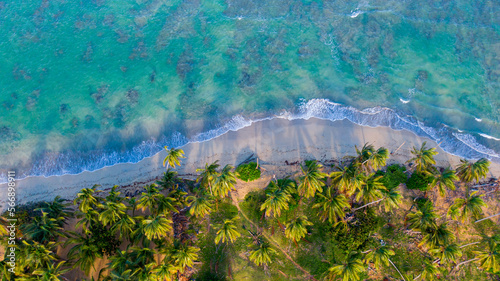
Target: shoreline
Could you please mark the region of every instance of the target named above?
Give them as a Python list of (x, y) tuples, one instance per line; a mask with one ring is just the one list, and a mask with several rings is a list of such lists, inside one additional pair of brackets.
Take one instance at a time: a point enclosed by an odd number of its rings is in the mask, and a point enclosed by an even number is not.
[[(267, 171), (280, 176), (290, 172), (305, 160), (315, 159), (321, 162), (331, 162), (347, 155), (355, 155), (355, 145), (362, 146), (367, 142), (377, 147), (385, 147), (395, 154), (391, 154), (387, 164), (406, 162), (411, 157), (411, 150), (413, 146), (419, 147), (426, 140), (429, 147), (437, 147), (438, 154), (436, 160), (438, 166), (449, 166), (456, 167), (461, 158), (446, 152), (438, 146), (436, 142), (428, 138), (418, 136), (409, 130), (395, 130), (388, 127), (375, 127), (361, 126), (347, 120), (332, 121), (314, 118), (289, 120), (281, 118), (275, 118), (255, 122), (248, 126), (236, 131), (230, 131), (208, 141), (188, 143), (181, 148), (185, 151), (186, 159), (182, 159), (182, 166), (175, 169), (181, 177), (190, 178), (195, 176), (196, 169), (218, 160), (221, 165), (229, 164), (236, 166), (250, 157), (258, 158), (261, 166)], [(71, 199), (83, 188), (88, 188), (100, 183), (102, 189), (107, 189), (115, 185), (123, 187), (133, 187), (153, 182), (166, 171), (162, 164), (166, 154), (164, 150), (137, 163), (122, 163), (92, 171), (85, 171), (78, 174), (46, 177), (42, 176), (35, 176), (17, 180), (17, 204), (51, 200), (58, 195), (66, 199)], [(500, 177), (500, 164), (491, 162), (489, 177)], [(7, 202), (6, 198), (1, 198), (0, 204), (3, 211)], [(0, 187), (1, 192), (7, 192), (7, 183), (2, 183)]]

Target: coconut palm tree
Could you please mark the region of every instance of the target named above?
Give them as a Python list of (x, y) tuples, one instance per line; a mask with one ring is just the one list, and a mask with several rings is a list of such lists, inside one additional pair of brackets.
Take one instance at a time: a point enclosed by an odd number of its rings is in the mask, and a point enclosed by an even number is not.
[(105, 227), (106, 226), (112, 224), (119, 220), (122, 216), (126, 214), (127, 208), (125, 204), (121, 203), (117, 203), (110, 201), (106, 201), (103, 205), (103, 210), (99, 215), (99, 219)]
[(108, 264), (108, 269), (115, 273), (115, 274), (120, 275), (128, 270), (131, 270), (136, 262), (135, 260), (132, 260), (131, 254), (128, 250), (127, 246), (127, 250), (119, 251), (110, 257), (110, 261)]
[(355, 145), (355, 148), (357, 156), (353, 158), (353, 163), (357, 165), (359, 165), (366, 168), (367, 171), (371, 163), (368, 163), (372, 156), (375, 151), (375, 149), (373, 145), (366, 143), (365, 143), (361, 150)]
[(346, 196), (342, 194), (335, 193), (331, 187), (326, 189), (326, 194), (318, 193), (317, 203), (312, 206), (319, 209), (319, 214), (324, 222), (327, 218), (330, 223), (337, 223), (338, 219), (343, 220), (345, 216), (345, 210), (351, 207)]
[(439, 172), (435, 175), (433, 175), (433, 179), (431, 183), (430, 184), (431, 188), (433, 187), (437, 187), (440, 195), (444, 197), (446, 194), (446, 189), (454, 190), (456, 189), (454, 181), (458, 181), (459, 179), (456, 175), (454, 170), (449, 169), (451, 168), (447, 168), (443, 170), (443, 171), (439, 173)]
[(120, 187), (118, 185), (114, 185), (108, 195), (105, 199), (106, 202), (110, 202), (117, 203), (122, 202), (125, 198), (120, 196), (121, 192), (120, 192), (116, 190)]
[(155, 261), (150, 263), (143, 266), (139, 267), (136, 268), (135, 280), (140, 281), (157, 281), (158, 277), (153, 273), (153, 269), (154, 269), (156, 265)]
[(390, 188), (383, 187), (385, 188), (380, 189), (381, 195), (382, 193), (382, 198), (370, 202), (365, 204), (362, 206), (352, 209), (352, 211), (356, 211), (362, 209), (371, 205), (376, 204), (382, 202), (381, 206), (380, 204), (380, 209), (384, 208), (385, 211), (388, 212), (395, 208), (399, 207), (401, 203), (402, 197), (402, 195), (395, 189), (397, 188)]
[(165, 158), (163, 162), (163, 166), (168, 168), (170, 166), (174, 169), (176, 165), (180, 166), (180, 160), (181, 158), (185, 158), (184, 153), (185, 152), (181, 149), (172, 148), (170, 149), (169, 150), (167, 146), (164, 147), (167, 152), (167, 156)]
[(127, 281), (132, 280), (137, 277), (136, 276), (139, 271), (134, 271), (133, 273), (131, 269), (128, 269), (122, 272), (114, 271), (112, 271), (110, 273), (110, 280), (115, 281)]
[(386, 189), (384, 185), (381, 181), (382, 176), (376, 176), (373, 174), (368, 177), (368, 179), (362, 183), (361, 187), (355, 197), (358, 202), (363, 202), (364, 204), (380, 199), (383, 195), (382, 190)]
[(494, 235), (493, 237), (483, 236), (482, 242), (486, 242), (486, 246), (474, 251), (475, 257), (471, 259), (458, 263), (453, 270), (458, 269), (462, 265), (472, 262), (476, 262), (483, 269), (487, 271), (498, 272), (500, 269), (500, 247), (498, 235)]
[(41, 280), (52, 281), (56, 281), (63, 280), (59, 277), (70, 270), (70, 268), (62, 268), (63, 264), (64, 265), (65, 261), (60, 261), (58, 264), (52, 263), (46, 267), (42, 269), (35, 270), (32, 274), (38, 276), (40, 276)]
[(403, 197), (400, 192), (399, 192), (394, 188), (390, 189), (384, 189), (382, 190), (383, 198), (382, 204), (386, 212), (388, 212), (393, 209), (399, 207), (401, 203), (401, 201)]
[(163, 215), (167, 217), (171, 215), (171, 212), (179, 213), (178, 209), (176, 207), (183, 205), (175, 198), (171, 195), (176, 195), (173, 193), (169, 193), (168, 196), (164, 196), (163, 194), (159, 194), (157, 197), (157, 209), (156, 213)]
[(351, 252), (343, 263), (334, 265), (328, 269), (326, 279), (330, 281), (337, 280), (339, 279), (343, 281), (357, 281), (361, 279), (361, 275), (366, 269), (362, 261), (359, 257), (358, 253), (354, 252)]
[(200, 249), (192, 246), (188, 246), (184, 244), (180, 244), (180, 246), (175, 248), (172, 254), (172, 257), (174, 260), (179, 269), (179, 272), (183, 273), (187, 267), (193, 267), (194, 262), (198, 259), (198, 253)]
[(429, 250), (428, 252), (436, 258), (439, 259), (440, 264), (456, 263), (458, 259), (462, 256), (462, 251), (460, 247), (456, 244), (454, 243), (448, 243)]
[(95, 190), (101, 185), (95, 185), (91, 188), (85, 188), (80, 191), (77, 195), (74, 201), (75, 205), (79, 203), (79, 210), (84, 213), (87, 213), (89, 210), (94, 208), (99, 205), (99, 202), (100, 198), (94, 196), (95, 193), (102, 192), (101, 190)]
[(89, 275), (91, 268), (94, 268), (94, 264), (97, 259), (103, 257), (99, 248), (89, 237), (73, 232), (71, 237), (65, 242), (65, 246), (70, 245), (74, 246), (69, 250), (68, 255), (68, 259), (73, 261), (73, 268), (78, 268), (82, 270), (86, 275)]
[(405, 278), (400, 271), (392, 261), (390, 257), (395, 255), (395, 253), (389, 246), (383, 245), (385, 246), (380, 246), (374, 249), (369, 251), (365, 257), (365, 262), (369, 263), (373, 262), (376, 268), (379, 269), (384, 266), (389, 266), (390, 263), (400, 275), (401, 276), (403, 280), (407, 280)]
[(490, 163), (487, 159), (483, 158), (476, 161), (477, 162), (472, 163), (465, 159), (461, 159), (461, 163), (457, 169), (457, 176), (464, 182), (468, 183), (473, 181), (477, 181), (482, 178), (486, 177), (489, 171), (489, 167)]
[(285, 236), (290, 239), (292, 239), (297, 245), (297, 241), (298, 241), (304, 237), (307, 233), (307, 226), (313, 225), (309, 220), (308, 222), (307, 217), (302, 215), (303, 216), (298, 216), (297, 218), (293, 219), (287, 223), (285, 231)]
[(432, 204), (433, 203), (429, 201), (424, 204), (415, 212), (413, 212), (407, 215), (409, 226), (413, 229), (422, 231), (430, 227), (437, 227), (436, 220), (438, 216), (434, 211)]
[(485, 195), (475, 195), (479, 192), (476, 191), (471, 193), (467, 192), (466, 197), (464, 198), (456, 198), (454, 204), (450, 208), (448, 212), (449, 216), (450, 216), (454, 219), (460, 218), (463, 222), (469, 219), (471, 216), (475, 218), (479, 217), (482, 213), (481, 207), (487, 206), (483, 199), (481, 197)]
[(78, 218), (80, 218), (76, 224), (76, 228), (80, 228), (80, 226), (86, 235), (90, 232), (90, 228), (97, 223), (98, 223), (99, 216), (99, 212), (95, 210), (91, 209), (88, 210), (88, 211), (84, 213), (78, 210), (76, 214)]
[(148, 208), (152, 213), (157, 214), (158, 209), (157, 207), (158, 203), (158, 199), (161, 195), (158, 188), (156, 184), (150, 184), (152, 185), (147, 185), (144, 187), (145, 191), (146, 192), (142, 192), (136, 208), (139, 209), (144, 212)]
[(131, 216), (125, 213), (126, 214), (121, 215), (119, 219), (112, 225), (111, 230), (112, 230), (116, 233), (117, 231), (119, 234), (119, 238), (122, 239), (122, 237), (126, 237), (126, 238), (130, 239), (130, 236), (133, 231), (136, 224), (136, 220)]
[(424, 263), (424, 267), (422, 273), (413, 280), (415, 280), (419, 278), (421, 275), (422, 280), (426, 280), (430, 281), (433, 280), (440, 279), (440, 276), (441, 272), (437, 264), (434, 263), (426, 260)]
[(217, 244), (229, 242), (233, 243), (237, 238), (241, 236), (241, 235), (237, 230), (237, 228), (235, 224), (235, 219), (236, 221), (237, 217), (234, 218), (229, 220), (224, 220), (224, 222), (216, 233), (215, 242)]
[(387, 149), (382, 147), (377, 150), (375, 150), (374, 146), (367, 143), (366, 142), (360, 151), (356, 145), (355, 147), (357, 156), (354, 160), (354, 164), (362, 166), (367, 172), (373, 169), (376, 170), (386, 165), (386, 160), (388, 159), (389, 153)]
[(170, 170), (172, 169), (167, 169), (166, 173), (165, 171), (162, 178), (155, 183), (164, 190), (169, 190), (167, 191), (173, 190), (175, 186), (179, 184), (180, 180), (178, 177), (178, 173), (175, 171)]
[(129, 256), (133, 263), (132, 268), (137, 268), (142, 271), (144, 267), (152, 262), (154, 262), (154, 257), (156, 253), (155, 250), (148, 247), (131, 247)]
[(422, 232), (423, 236), (420, 246), (425, 245), (429, 248), (434, 248), (446, 245), (451, 243), (451, 241), (455, 239), (455, 236), (449, 229), (446, 222), (436, 225), (432, 225), (425, 228)]
[(196, 196), (194, 196), (194, 200), (192, 202), (189, 210), (189, 214), (198, 218), (203, 217), (210, 214), (212, 212), (213, 200), (209, 194), (205, 194), (201, 194)]
[(46, 244), (48, 245), (41, 244), (35, 241), (29, 241), (23, 240), (22, 242), (24, 247), (21, 248), (22, 255), (21, 255), (24, 259), (25, 265), (32, 269), (43, 268), (48, 267), (53, 262), (57, 259), (53, 251), (56, 246), (56, 242), (50, 242)]
[(265, 202), (261, 205), (260, 210), (265, 212), (266, 216), (271, 217), (269, 216), (277, 217), (281, 216), (281, 210), (288, 210), (290, 201), (292, 197), (289, 190), (293, 188), (292, 180), (287, 182), (289, 183), (284, 183), (284, 181), (278, 181), (278, 183), (271, 181), (266, 189), (266, 198)]
[(350, 166), (337, 167), (338, 171), (334, 171), (328, 176), (332, 179), (332, 183), (338, 187), (339, 191), (346, 194), (346, 196), (350, 196), (356, 192), (356, 190), (359, 190), (366, 179), (365, 175), (361, 173), (361, 171), (352, 165), (348, 165)]
[(140, 229), (142, 233), (146, 236), (148, 240), (156, 239), (160, 239), (162, 237), (167, 237), (172, 230), (172, 220), (168, 219), (161, 215), (155, 216), (150, 216), (142, 221), (142, 224)]
[(436, 162), (434, 158), (434, 156), (438, 154), (438, 153), (435, 148), (427, 148), (426, 146), (426, 142), (423, 142), (421, 147), (422, 148), (418, 149), (415, 147), (412, 148), (414, 149), (410, 152), (415, 156), (408, 161), (411, 162), (415, 163), (418, 172), (422, 172), (427, 171), (428, 168), (432, 165), (436, 164)]
[[(190, 206), (190, 203), (193, 198), (191, 197), (193, 196), (187, 196), (188, 193), (180, 189), (178, 185), (176, 185), (176, 186), (172, 188), (168, 194), (167, 193), (166, 198), (170, 198), (172, 199), (168, 199), (174, 207), (182, 208)], [(177, 213), (177, 208), (176, 210), (172, 210)]]
[[(56, 219), (61, 217), (65, 219), (69, 217), (73, 214), (68, 207), (69, 205), (68, 203), (64, 203), (65, 200), (60, 197), (61, 196), (56, 196), (52, 202), (46, 202), (44, 207), (36, 209), (34, 210), (36, 211), (40, 210), (40, 211), (48, 213), (48, 217)], [(64, 223), (64, 221), (58, 221), (60, 222), (60, 226), (62, 227)]]
[(197, 179), (197, 180), (201, 185), (209, 190), (211, 190), (213, 186), (218, 175), (218, 171), (217, 170), (219, 167), (218, 160), (209, 165), (208, 163), (206, 164), (204, 169), (198, 169), (195, 171), (200, 173), (200, 174)]
[(305, 197), (305, 198), (314, 197), (316, 192), (323, 192), (323, 186), (325, 186), (324, 179), (326, 176), (326, 174), (321, 172), (321, 168), (324, 167), (315, 160), (305, 160), (305, 166), (301, 164), (301, 168), (303, 175), (298, 178), (299, 183), (298, 187), (298, 191), (299, 195)]
[(179, 266), (176, 265), (164, 259), (162, 263), (157, 267), (153, 269), (153, 273), (157, 276), (159, 280), (164, 280), (171, 281), (175, 280), (175, 278), (180, 269)]
[(42, 212), (42, 215), (34, 217), (30, 223), (26, 225), (22, 225), (21, 228), (27, 239), (36, 241), (43, 244), (47, 244), (48, 242), (57, 240), (58, 237), (65, 237), (64, 229), (60, 226), (60, 222), (65, 219), (61, 217), (57, 218), (50, 218), (46, 212)]
[(496, 272), (500, 272), (500, 244), (494, 243), (489, 243), (489, 247), (474, 251), (473, 252), (476, 256), (476, 261), (481, 268), (487, 271)]
[(365, 261), (368, 263), (373, 262), (375, 266), (376, 269), (379, 269), (384, 266), (389, 266), (390, 262), (389, 261), (390, 257), (395, 255), (395, 252), (388, 246), (380, 246), (371, 251), (367, 253), (365, 257)]
[(256, 264), (258, 266), (262, 265), (266, 265), (272, 261), (272, 256), (277, 253), (276, 252), (267, 242), (260, 242), (257, 249), (251, 251), (250, 253), (249, 260)]
[(215, 179), (214, 183), (212, 187), (211, 192), (212, 196), (216, 197), (217, 198), (222, 198), (228, 196), (230, 191), (233, 190), (236, 183), (236, 177), (235, 173), (230, 170), (233, 168), (231, 165), (226, 165)]

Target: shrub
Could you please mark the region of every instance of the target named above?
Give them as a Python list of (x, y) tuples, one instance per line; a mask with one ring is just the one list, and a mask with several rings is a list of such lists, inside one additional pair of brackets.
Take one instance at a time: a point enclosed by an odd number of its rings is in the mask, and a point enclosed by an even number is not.
[(377, 174), (383, 176), (381, 180), (384, 185), (387, 189), (392, 189), (397, 188), (399, 184), (404, 183), (406, 183), (407, 179), (407, 175), (405, 173), (406, 169), (404, 166), (396, 165), (397, 164), (389, 166), (385, 172), (381, 171), (378, 171)]
[(257, 167), (257, 163), (253, 162), (250, 162), (250, 163), (238, 166), (236, 169), (236, 173), (238, 178), (246, 182), (252, 181), (257, 179), (261, 177), (261, 172), (259, 168)]
[(411, 175), (411, 177), (407, 180), (406, 185), (408, 189), (417, 189), (425, 192), (429, 190), (430, 188), (430, 184), (432, 180), (432, 176), (430, 176), (420, 172), (416, 172)]
[(259, 190), (257, 191), (253, 191), (248, 193), (245, 197), (244, 201), (239, 204), (243, 212), (246, 213), (250, 220), (261, 223), (259, 222), (263, 221), (261, 219), (263, 216), (264, 212), (259, 209), (266, 199), (266, 196), (264, 190)]
[(372, 247), (374, 242), (371, 236), (373, 233), (377, 232), (380, 227), (381, 219), (374, 214), (372, 210), (367, 210), (367, 212), (357, 212), (352, 220), (351, 220), (345, 225), (341, 223), (337, 225), (333, 228), (332, 235), (335, 244), (347, 254), (352, 251), (361, 250)]

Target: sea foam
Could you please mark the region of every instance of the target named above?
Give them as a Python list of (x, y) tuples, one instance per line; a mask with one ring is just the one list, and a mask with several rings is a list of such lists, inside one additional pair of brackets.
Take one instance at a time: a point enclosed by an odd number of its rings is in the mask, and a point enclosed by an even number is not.
[[(189, 139), (178, 132), (158, 140), (152, 139), (144, 141), (127, 152), (105, 151), (96, 151), (90, 154), (83, 154), (76, 152), (68, 152), (47, 156), (35, 163), (30, 170), (19, 174), (18, 179), (33, 176), (56, 176), (66, 174), (77, 174), (87, 171), (92, 171), (121, 163), (136, 163), (145, 158), (150, 157), (161, 151), (164, 146), (173, 147), (181, 147), (191, 142), (201, 142), (210, 140), (231, 131), (236, 131), (249, 126), (255, 122), (277, 118), (281, 118), (290, 120), (315, 118), (333, 121), (342, 120), (347, 120), (362, 126), (377, 127), (381, 126), (399, 130), (408, 130), (420, 136), (429, 138), (437, 142), (447, 152), (468, 159), (478, 159), (484, 157), (500, 163), (500, 154), (478, 142), (475, 137), (444, 125), (438, 128), (428, 126), (414, 117), (401, 115), (392, 109), (385, 107), (376, 107), (366, 108), (361, 110), (324, 99), (302, 100), (295, 108), (283, 111), (279, 114), (257, 119), (250, 119), (240, 115), (234, 116), (222, 125), (210, 130), (198, 134)], [(480, 136), (499, 141), (500, 139), (481, 133)], [(6, 174), (1, 174), (0, 179), (2, 183), (7, 181)]]

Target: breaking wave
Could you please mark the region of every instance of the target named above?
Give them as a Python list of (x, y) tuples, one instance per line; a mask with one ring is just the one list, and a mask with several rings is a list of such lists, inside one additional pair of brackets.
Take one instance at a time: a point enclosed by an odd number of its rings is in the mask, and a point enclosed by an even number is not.
[[(266, 118), (254, 119), (249, 119), (239, 115), (233, 117), (223, 125), (211, 130), (200, 133), (189, 139), (177, 132), (168, 137), (157, 140), (144, 141), (127, 152), (105, 151), (96, 151), (89, 153), (70, 152), (47, 155), (42, 159), (34, 163), (30, 170), (18, 174), (18, 179), (33, 176), (56, 176), (66, 174), (77, 174), (86, 171), (92, 171), (117, 164), (124, 163), (136, 163), (145, 158), (150, 157), (162, 150), (164, 146), (175, 147), (181, 147), (190, 142), (201, 142), (210, 140), (231, 131), (236, 131), (249, 126), (255, 122), (277, 118), (282, 118), (290, 120), (315, 118), (333, 121), (345, 119), (362, 126), (377, 127), (381, 126), (391, 128), (395, 130), (408, 130), (419, 136), (427, 137), (437, 142), (442, 149), (449, 153), (468, 159), (478, 159), (484, 157), (496, 162), (500, 162), (500, 154), (489, 148), (477, 142), (476, 137), (451, 128), (443, 124), (439, 128), (427, 126), (422, 122), (411, 116), (404, 116), (389, 108), (383, 107), (374, 107), (361, 110), (324, 99), (311, 99), (300, 103), (294, 108)], [(4, 183), (8, 179), (3, 173), (0, 177), (0, 183)], [(497, 140), (499, 139), (483, 134), (477, 134), (482, 137)]]

